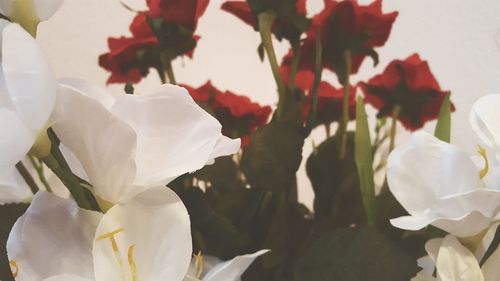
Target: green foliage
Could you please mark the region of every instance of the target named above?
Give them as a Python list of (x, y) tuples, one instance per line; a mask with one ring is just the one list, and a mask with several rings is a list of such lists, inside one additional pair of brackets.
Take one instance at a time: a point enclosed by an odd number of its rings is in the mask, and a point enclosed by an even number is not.
[(450, 142), (451, 136), (451, 110), (452, 108), (450, 100), (450, 93), (448, 92), (443, 100), (440, 110), (438, 121), (435, 130), (435, 136), (441, 140), (446, 142)]
[(416, 261), (403, 252), (386, 237), (373, 227), (356, 227), (335, 230), (325, 233), (313, 242), (298, 260), (294, 272), (294, 281), (357, 281), (361, 280), (366, 281), (407, 281), (417, 273)]
[(362, 199), (363, 201), (368, 223), (373, 225), (375, 223), (377, 208), (375, 200), (375, 190), (373, 166), (373, 153), (367, 116), (365, 110), (365, 106), (362, 98), (358, 97), (356, 108), (356, 120), (355, 143), (355, 160), (357, 168)]
[(27, 210), (28, 204), (8, 204), (0, 206), (0, 271), (0, 280), (7, 281), (14, 281), (14, 278), (12, 276), (10, 267), (6, 251), (6, 243), (11, 229), (18, 218)]

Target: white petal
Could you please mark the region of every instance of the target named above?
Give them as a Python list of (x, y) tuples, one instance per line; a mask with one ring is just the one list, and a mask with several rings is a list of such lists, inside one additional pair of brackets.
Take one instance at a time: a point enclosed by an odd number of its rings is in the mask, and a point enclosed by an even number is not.
[(94, 192), (101, 198), (114, 203), (126, 201), (142, 191), (142, 190), (131, 185), (135, 175), (134, 157), (136, 142), (136, 135), (132, 128), (114, 116), (97, 101), (91, 98), (84, 96), (70, 88), (62, 87), (58, 95), (57, 107), (54, 114), (54, 123), (53, 128), (63, 144), (69, 148), (78, 158), (94, 188)]
[(435, 238), (427, 241), (425, 245), (425, 249), (428, 254), (428, 255), (434, 264), (436, 263), (438, 254), (443, 241), (443, 238)]
[(500, 148), (500, 125), (498, 121), (500, 117), (500, 111), (497, 109), (500, 104), (500, 94), (493, 94), (491, 95), (483, 96), (473, 104), (470, 115), (470, 119), (471, 127), (483, 142), (488, 146), (497, 150)]
[(241, 145), (241, 139), (232, 139), (225, 136), (221, 136), (218, 140), (210, 157), (210, 161), (216, 158), (221, 156), (230, 155), (236, 152), (240, 149)]
[(15, 113), (5, 108), (0, 108), (0, 131), (2, 132), (2, 136), (0, 139), (0, 167), (9, 167), (13, 166), (18, 162), (22, 160), (31, 147), (35, 139), (35, 136), (18, 117)]
[[(123, 278), (131, 278), (132, 273), (131, 264), (136, 263), (137, 280), (144, 281), (156, 281), (160, 280), (179, 281), (183, 280), (190, 262), (192, 250), (192, 244), (190, 230), (190, 221), (186, 208), (174, 192), (165, 187), (148, 189), (124, 205), (115, 205), (106, 213), (98, 227), (94, 244), (94, 264), (96, 275), (96, 281), (113, 281), (132, 280)], [(116, 239), (117, 251), (113, 251), (111, 240), (102, 236), (117, 231), (113, 237)]]
[(493, 253), (486, 261), (481, 268), (484, 276), (484, 280), (487, 281), (497, 281), (500, 275), (500, 247), (498, 247)]
[(468, 249), (461, 245), (456, 238), (451, 235), (449, 235), (444, 238), (438, 255), (436, 264), (438, 275), (442, 281), (467, 281), (465, 280), (483, 281), (484, 279), (478, 262), (472, 253)]
[(0, 13), (8, 17), (11, 16), (12, 10), (12, 4), (13, 0), (0, 0)]
[(44, 21), (47, 20), (55, 14), (55, 13), (59, 8), (63, 2), (63, 0), (33, 0), (34, 2), (35, 7), (37, 15), (40, 21)]
[(395, 149), (390, 155), (388, 159), (388, 165), (387, 175), (389, 187), (391, 191), (404, 208), (411, 214), (421, 214), (431, 207), (438, 198), (466, 192), (480, 187), (479, 174), (474, 164), (466, 154), (454, 146), (441, 141), (427, 133), (421, 132), (414, 134), (409, 142)]
[(91, 279), (89, 279), (81, 277), (76, 275), (62, 274), (63, 275), (59, 275), (48, 278), (43, 280), (44, 281), (94, 281)]
[(239, 149), (234, 142), (221, 142), (221, 126), (219, 122), (196, 104), (185, 89), (174, 85), (164, 85), (150, 95), (120, 95), (111, 111), (132, 126), (138, 134), (136, 161), (138, 171), (136, 181), (137, 185), (154, 185), (165, 184), (170, 180), (185, 173), (195, 171), (201, 168), (215, 156), (220, 156), (233, 153)]
[(16, 203), (27, 202), (33, 195), (33, 194), (17, 170), (14, 166), (10, 167), (5, 167), (0, 170), (0, 205), (11, 203)]
[(24, 215), (20, 217), (13, 227), (7, 242), (7, 250), (9, 259), (15, 261), (18, 267), (18, 275), (15, 281), (30, 281), (39, 280), (61, 274), (73, 274), (87, 278), (93, 278), (92, 245), (96, 227), (101, 217), (100, 213), (79, 209), (74, 201), (60, 198), (44, 191), (40, 191), (35, 195), (32, 203)]
[(262, 250), (252, 254), (238, 256), (231, 260), (220, 264), (213, 268), (203, 279), (203, 281), (236, 281), (241, 280), (241, 276), (246, 270), (253, 262), (256, 258), (268, 252), (270, 250)]
[(52, 112), (55, 102), (57, 87), (52, 71), (42, 52), (33, 38), (17, 24), (10, 24), (3, 29), (2, 36), (2, 66), (6, 84), (12, 105), (21, 119), (34, 133), (38, 133), (45, 125)]
[(106, 90), (89, 83), (83, 80), (74, 78), (62, 78), (58, 79), (59, 85), (66, 87), (64, 88), (69, 88), (82, 94), (97, 100), (107, 109), (110, 109), (115, 102), (115, 98), (106, 91)]

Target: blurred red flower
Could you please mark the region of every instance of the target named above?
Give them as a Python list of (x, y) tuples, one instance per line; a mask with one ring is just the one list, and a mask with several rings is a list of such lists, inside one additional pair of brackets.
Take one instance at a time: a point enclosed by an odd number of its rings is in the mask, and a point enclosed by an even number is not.
[(209, 0), (147, 0), (147, 4), (149, 8), (148, 15), (149, 17), (158, 18), (163, 18), (166, 23), (172, 23), (181, 25), (190, 30), (195, 32), (199, 18), (203, 15), (209, 3)]
[(229, 91), (223, 92), (213, 86), (210, 81), (198, 88), (193, 88), (186, 85), (181, 85), (188, 90), (193, 99), (210, 113), (216, 117), (222, 125), (223, 129), (223, 134), (229, 137), (238, 137), (242, 138), (242, 147), (247, 146), (251, 133), (258, 128), (266, 124), (272, 112), (271, 107), (267, 106), (262, 106), (251, 101), (248, 97), (235, 94)]
[[(318, 99), (316, 119), (316, 125), (324, 124), (328, 124), (339, 121), (341, 120), (343, 99), (343, 88), (336, 88), (327, 82), (323, 81), (319, 84), (318, 93)], [(349, 108), (349, 116), (351, 120), (355, 118), (356, 104), (356, 88), (350, 85)], [(307, 120), (312, 104), (312, 94), (308, 93), (303, 109), (303, 114), (304, 120)]]
[(255, 6), (261, 8), (263, 11), (268, 10), (273, 10), (276, 14), (276, 18), (272, 28), (273, 34), (280, 40), (283, 38), (293, 41), (294, 40), (298, 42), (302, 33), (307, 29), (309, 22), (306, 18), (306, 0), (287, 1), (281, 0), (265, 1), (253, 0), (245, 1), (227, 1), (221, 6), (222, 10), (229, 12), (258, 31), (257, 14), (262, 11), (253, 11), (248, 3), (249, 2), (259, 2), (254, 4)]
[(405, 128), (412, 131), (422, 128), (427, 121), (433, 120), (438, 118), (441, 105), (446, 94), (440, 87), (436, 79), (432, 73), (427, 62), (422, 60), (417, 53), (404, 60), (394, 60), (387, 66), (383, 73), (376, 76), (369, 80), (368, 83), (359, 83), (364, 93), (366, 102), (372, 105), (379, 110), (378, 116), (392, 116), (395, 107), (399, 106), (400, 110), (398, 118)]

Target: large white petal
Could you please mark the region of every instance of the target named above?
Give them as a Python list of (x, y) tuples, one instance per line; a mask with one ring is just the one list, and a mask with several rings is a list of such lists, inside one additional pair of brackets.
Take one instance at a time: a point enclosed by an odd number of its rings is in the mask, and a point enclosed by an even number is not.
[(59, 275), (48, 278), (43, 280), (44, 281), (93, 281), (93, 279), (89, 279), (81, 277), (76, 275), (62, 274), (63, 275)]
[(97, 101), (69, 88), (62, 86), (59, 92), (57, 105), (54, 115), (54, 123), (53, 128), (63, 144), (76, 155), (94, 188), (94, 192), (101, 198), (114, 203), (126, 201), (142, 191), (132, 185), (135, 174), (134, 156), (136, 144), (136, 135), (132, 128), (117, 118), (112, 114)]
[(481, 268), (484, 276), (484, 280), (487, 281), (496, 281), (499, 279), (500, 275), (500, 247), (498, 247), (493, 253), (486, 261)]
[(9, 24), (3, 29), (2, 36), (2, 66), (6, 84), (12, 105), (17, 113), (23, 121), (34, 133), (38, 133), (45, 125), (52, 112), (55, 103), (57, 87), (52, 71), (36, 41), (24, 30), (18, 24)]
[(10, 167), (2, 167), (0, 171), (0, 205), (11, 203), (19, 203), (28, 201), (33, 195), (33, 194), (17, 170), (14, 166)]
[(92, 84), (87, 82), (87, 81), (75, 78), (62, 78), (58, 79), (59, 85), (66, 87), (64, 88), (69, 88), (83, 95), (90, 97), (99, 101), (106, 109), (110, 109), (115, 102), (115, 98), (105, 90)]
[(35, 196), (32, 203), (24, 215), (20, 217), (13, 227), (7, 242), (7, 250), (9, 259), (14, 260), (18, 268), (17, 281), (36, 281), (62, 274), (73, 274), (91, 279), (93, 278), (92, 245), (96, 228), (101, 217), (99, 213), (78, 208), (74, 201), (61, 198), (40, 190)]
[(239, 148), (239, 141), (230, 142), (222, 136), (220, 123), (196, 104), (185, 89), (174, 85), (163, 85), (153, 93), (146, 95), (125, 95), (119, 96), (111, 111), (125, 121), (134, 128), (138, 136), (138, 145), (136, 159), (138, 172), (136, 182), (140, 185), (148, 185), (165, 184), (169, 180), (188, 172), (192, 172), (201, 168), (214, 157), (235, 153)]
[(470, 119), (471, 127), (485, 144), (497, 150), (500, 149), (500, 121), (500, 111), (497, 109), (500, 105), (500, 94), (493, 94), (491, 95), (483, 96), (474, 103), (471, 110)]
[(36, 12), (39, 20), (42, 21), (48, 20), (51, 16), (52, 17), (59, 8), (63, 2), (63, 0), (33, 0), (34, 2)]
[(456, 147), (447, 143), (441, 141), (430, 134), (423, 132), (414, 133), (409, 142), (396, 148), (390, 155), (388, 159), (387, 177), (390, 190), (406, 210), (411, 214), (421, 214), (431, 207), (438, 198), (466, 192), (480, 187), (481, 185), (478, 172), (475, 165), (467, 155)]
[(443, 281), (467, 281), (465, 280), (483, 281), (484, 279), (478, 262), (472, 253), (468, 249), (461, 245), (457, 239), (450, 234), (443, 239), (437, 258), (436, 266), (439, 278)]
[(246, 270), (253, 262), (256, 258), (268, 252), (270, 250), (261, 250), (257, 252), (252, 254), (238, 256), (231, 260), (220, 264), (215, 267), (209, 272), (204, 276), (203, 281), (237, 281), (241, 280), (241, 276)]
[[(133, 264), (136, 266), (137, 280), (144, 281), (156, 281), (160, 280), (181, 281), (186, 273), (191, 259), (192, 247), (189, 216), (185, 207), (181, 201), (173, 191), (165, 187), (161, 187), (148, 190), (140, 194), (132, 200), (124, 205), (115, 205), (105, 214), (98, 227), (94, 244), (94, 264), (96, 275), (96, 281), (114, 281), (131, 280)], [(111, 239), (103, 237), (113, 232), (117, 247), (113, 250)]]

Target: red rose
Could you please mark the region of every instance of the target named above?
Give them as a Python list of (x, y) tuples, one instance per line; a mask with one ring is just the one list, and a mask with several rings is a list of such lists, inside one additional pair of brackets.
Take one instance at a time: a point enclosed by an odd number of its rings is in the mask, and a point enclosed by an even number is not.
[(441, 89), (437, 81), (431, 72), (427, 61), (422, 61), (417, 53), (404, 60), (394, 60), (387, 66), (383, 73), (374, 77), (367, 83), (359, 83), (365, 95), (366, 102), (372, 105), (379, 110), (378, 116), (392, 116), (395, 107), (399, 105), (400, 111), (398, 118), (406, 129), (413, 131), (422, 128), (427, 121), (437, 119), (446, 92)]
[[(257, 3), (256, 6), (264, 6), (264, 9), (273, 10), (276, 14), (276, 18), (271, 30), (279, 40), (285, 38), (291, 41), (293, 40), (297, 41), (300, 39), (300, 35), (305, 31), (309, 23), (305, 16), (306, 16), (306, 0), (284, 1), (275, 0), (271, 1), (264, 0), (265, 3)], [(254, 11), (253, 12), (247, 1), (227, 1), (221, 6), (222, 10), (229, 12), (258, 31), (257, 16), (258, 11)]]
[[(328, 124), (339, 121), (341, 120), (343, 99), (343, 88), (338, 89), (323, 80), (318, 89), (318, 99), (316, 119), (316, 124)], [(355, 118), (356, 104), (356, 88), (351, 86), (350, 85), (349, 114), (351, 120)], [(303, 111), (304, 120), (307, 120), (307, 118), (311, 109), (312, 97), (311, 93), (309, 93), (304, 104)]]
[(202, 107), (208, 106), (208, 111), (216, 117), (222, 125), (224, 134), (229, 137), (238, 137), (242, 138), (242, 146), (248, 144), (250, 134), (260, 127), (266, 124), (272, 111), (269, 106), (262, 106), (251, 101), (248, 97), (235, 94), (229, 91), (223, 92), (214, 87), (210, 81), (196, 89), (183, 85), (188, 90), (190, 94), (196, 102), (200, 103)]
[(141, 13), (135, 18), (130, 27), (133, 37), (108, 38), (109, 53), (104, 54), (99, 57), (99, 65), (105, 69), (112, 72), (106, 83), (126, 83), (130, 82), (135, 83), (139, 82), (142, 78), (148, 74), (150, 67), (155, 67), (156, 60), (151, 57), (151, 52), (158, 44), (158, 40), (149, 27), (145, 15)]
[(172, 23), (181, 25), (190, 30), (195, 32), (199, 18), (203, 15), (209, 3), (209, 0), (147, 0), (147, 4), (149, 8), (148, 16), (156, 18), (163, 18), (166, 23)]

